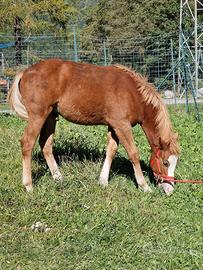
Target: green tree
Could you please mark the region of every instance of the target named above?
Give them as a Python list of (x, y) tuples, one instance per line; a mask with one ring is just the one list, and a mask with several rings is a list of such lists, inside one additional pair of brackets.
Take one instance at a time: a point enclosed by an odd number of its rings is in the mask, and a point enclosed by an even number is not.
[(160, 0), (156, 1), (152, 0), (136, 0), (138, 1), (130, 0), (114, 0), (110, 1), (106, 0), (101, 0), (90, 12), (87, 21), (87, 28), (86, 28), (90, 35), (100, 38), (106, 38), (104, 37), (115, 38), (127, 38), (132, 37), (138, 35), (143, 35), (169, 33), (173, 33), (178, 31), (179, 23), (179, 10), (180, 0)]
[(76, 9), (72, 6), (62, 0), (5, 0), (1, 0), (0, 5), (0, 31), (5, 33), (9, 33), (13, 32), (15, 37), (16, 59), (16, 64), (20, 64), (22, 60), (21, 58), (21, 54), (22, 34), (29, 34), (47, 32), (49, 31), (54, 32), (65, 31), (67, 24), (71, 24), (74, 20), (76, 15)]
[(76, 15), (76, 10), (73, 5), (68, 4), (63, 0), (1, 0), (0, 5), (0, 31), (4, 32), (12, 32), (14, 28), (16, 22), (16, 18), (18, 18), (22, 33), (41, 33), (44, 31), (57, 31), (63, 29), (65, 29), (67, 24), (71, 24), (74, 19)]

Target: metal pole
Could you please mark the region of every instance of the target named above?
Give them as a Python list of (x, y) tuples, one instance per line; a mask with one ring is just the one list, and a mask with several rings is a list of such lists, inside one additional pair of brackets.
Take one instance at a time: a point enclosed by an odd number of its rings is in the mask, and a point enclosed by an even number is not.
[(27, 67), (29, 67), (29, 50), (30, 52), (29, 47), (29, 43), (28, 41), (27, 50)]
[(74, 34), (74, 56), (75, 62), (78, 62), (78, 57), (77, 46), (76, 31), (76, 27), (74, 24), (73, 28)]
[(1, 55), (1, 59), (2, 71), (2, 75), (4, 75), (5, 65), (4, 60), (4, 56), (2, 52)]
[(174, 61), (173, 46), (173, 41), (171, 38), (171, 56), (172, 60), (171, 58), (172, 62), (172, 66), (173, 74), (172, 72), (173, 78), (173, 89), (174, 95), (175, 109), (177, 104), (176, 97), (176, 87), (175, 76)]
[(107, 58), (106, 47), (106, 43), (104, 40), (103, 44), (104, 58), (104, 65), (107, 66)]
[(188, 93), (188, 87), (187, 76), (186, 67), (185, 60), (184, 58), (183, 68), (184, 84), (185, 95), (186, 101), (186, 112), (189, 113), (189, 108)]
[(188, 77), (190, 78), (189, 83), (190, 83), (190, 87), (192, 94), (194, 102), (194, 104), (196, 111), (196, 118), (199, 122), (201, 119), (201, 118), (198, 106), (196, 99), (194, 86), (192, 81), (192, 77), (191, 70), (189, 66), (189, 63), (186, 67), (187, 69)]
[[(179, 57), (179, 61), (180, 63), (182, 57), (182, 53), (183, 47), (182, 49), (183, 41), (182, 35), (183, 33), (182, 29), (183, 17), (183, 13), (182, 15), (183, 9), (183, 0), (181, 0), (180, 3), (180, 15), (179, 30), (179, 55), (178, 59)], [(181, 70), (179, 65), (178, 72), (178, 94), (180, 94), (181, 90)]]
[(195, 95), (197, 94), (198, 88), (198, 43), (197, 28), (197, 1), (195, 0), (195, 24), (194, 28), (195, 38)]
[(159, 57), (160, 43), (158, 41), (158, 69), (157, 76), (158, 74), (158, 79), (160, 79), (160, 72), (159, 67), (160, 69)]

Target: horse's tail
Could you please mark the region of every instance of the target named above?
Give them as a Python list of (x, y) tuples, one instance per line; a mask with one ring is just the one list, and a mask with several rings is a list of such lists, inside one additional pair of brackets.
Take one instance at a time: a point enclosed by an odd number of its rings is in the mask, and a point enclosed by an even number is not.
[(8, 94), (8, 98), (7, 99), (10, 107), (20, 118), (24, 120), (28, 120), (28, 114), (24, 104), (23, 103), (22, 97), (20, 93), (19, 87), (19, 83), (22, 77), (24, 72), (22, 71), (23, 72), (19, 72), (15, 77), (12, 85), (10, 89)]

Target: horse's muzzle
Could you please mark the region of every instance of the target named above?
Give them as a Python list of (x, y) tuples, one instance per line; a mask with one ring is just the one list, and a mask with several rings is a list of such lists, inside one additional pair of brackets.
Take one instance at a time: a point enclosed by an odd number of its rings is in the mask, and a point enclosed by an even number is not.
[(157, 184), (162, 187), (164, 191), (167, 195), (171, 195), (174, 189), (174, 182), (173, 184), (174, 177), (163, 175), (159, 175), (155, 173), (153, 173)]

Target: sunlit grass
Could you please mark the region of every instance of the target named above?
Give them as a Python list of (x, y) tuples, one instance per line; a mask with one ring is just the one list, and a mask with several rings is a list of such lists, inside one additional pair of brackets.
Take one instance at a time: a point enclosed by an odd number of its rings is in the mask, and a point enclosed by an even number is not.
[[(183, 184), (176, 185), (174, 194), (170, 197), (165, 196), (157, 187), (150, 183), (153, 190), (153, 194), (145, 194), (138, 190), (134, 182), (132, 167), (123, 148), (120, 147), (111, 172), (110, 183), (107, 188), (103, 188), (98, 185), (98, 178), (102, 164), (106, 142), (107, 127), (87, 127), (75, 125), (60, 119), (57, 126), (55, 148), (54, 148), (64, 179), (63, 183), (55, 183), (52, 179), (50, 174), (37, 146), (33, 154), (33, 175), (35, 183), (33, 194), (27, 194), (22, 187), (21, 180), (22, 171), (20, 145), (19, 141), (26, 123), (13, 116), (0, 115), (0, 169), (1, 173), (0, 194), (0, 269), (27, 269), (85, 269), (89, 270), (102, 269), (163, 269), (180, 270), (203, 269), (202, 212), (203, 186)], [(172, 115), (172, 120), (176, 129), (179, 133), (182, 152), (176, 173), (177, 178), (203, 179), (203, 158), (202, 151), (203, 147), (202, 124), (195, 122), (193, 116), (188, 116), (183, 112)], [(150, 154), (150, 149), (142, 131), (135, 126), (134, 135), (141, 154), (142, 166), (146, 178), (149, 183), (149, 174), (148, 161)], [(51, 229), (47, 232), (41, 231), (33, 231), (31, 226), (38, 221), (44, 223)]]

